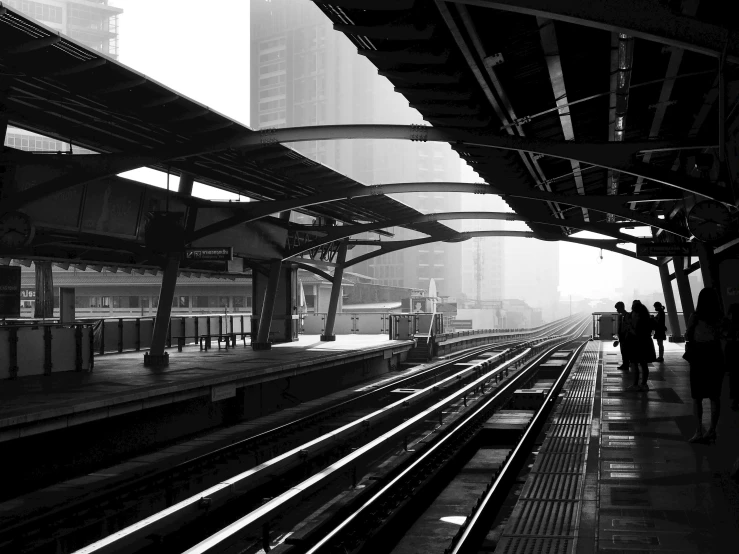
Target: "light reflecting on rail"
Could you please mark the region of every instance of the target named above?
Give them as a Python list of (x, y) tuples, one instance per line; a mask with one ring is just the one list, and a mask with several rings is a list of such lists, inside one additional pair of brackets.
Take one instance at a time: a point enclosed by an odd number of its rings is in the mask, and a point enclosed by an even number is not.
[(439, 520), (447, 523), (451, 523), (460, 526), (464, 524), (466, 520), (466, 516), (447, 516), (440, 518), (441, 519)]

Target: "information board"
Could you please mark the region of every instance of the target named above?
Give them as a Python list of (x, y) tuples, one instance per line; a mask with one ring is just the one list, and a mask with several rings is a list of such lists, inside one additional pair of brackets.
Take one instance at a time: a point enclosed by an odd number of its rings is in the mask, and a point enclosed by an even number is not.
[(185, 259), (191, 260), (212, 261), (231, 261), (233, 258), (233, 247), (196, 247), (194, 248), (187, 248), (185, 251)]
[(21, 268), (17, 266), (0, 266), (0, 318), (5, 318), (9, 317), (14, 318), (20, 317), (21, 287)]
[(671, 257), (673, 256), (686, 257), (694, 255), (692, 243), (644, 243), (636, 245), (636, 257)]

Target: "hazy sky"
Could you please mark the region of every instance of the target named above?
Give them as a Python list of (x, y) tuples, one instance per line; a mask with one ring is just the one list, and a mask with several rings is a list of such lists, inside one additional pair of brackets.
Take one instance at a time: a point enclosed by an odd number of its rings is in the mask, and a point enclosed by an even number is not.
[[(249, 125), (250, 81), (249, 69), (250, 51), (249, 31), (250, 9), (249, 0), (218, 0), (208, 3), (192, 0), (115, 0), (110, 3), (124, 10), (119, 19), (119, 61), (128, 66), (208, 107), (242, 123)], [(166, 185), (166, 176), (152, 170), (138, 170), (123, 175), (155, 185)], [(193, 195), (214, 198), (236, 198), (229, 193), (201, 185), (195, 187)]]
[[(249, 81), (249, 0), (216, 0), (208, 4), (192, 0), (114, 0), (113, 4), (125, 10), (119, 19), (120, 33), (120, 61), (156, 80), (225, 115), (248, 125), (250, 88)], [(658, 288), (659, 282), (656, 267), (644, 272), (642, 262), (622, 259), (619, 255), (604, 250), (602, 261), (598, 249), (559, 242), (560, 256), (560, 292), (562, 296), (613, 297), (616, 289), (622, 286), (623, 263), (631, 273), (638, 274), (639, 288)], [(162, 187), (166, 181), (162, 174), (147, 169), (129, 173), (134, 178)], [(201, 186), (194, 191), (197, 196), (224, 198), (232, 197), (227, 193)], [(464, 195), (462, 210), (474, 210), (476, 195)], [(477, 175), (465, 166), (462, 180), (478, 181)], [(505, 223), (508, 229), (526, 229), (521, 224)], [(505, 212), (508, 208), (501, 200), (497, 209)], [(542, 271), (532, 259), (532, 270)], [(636, 285), (626, 284), (628, 291)]]

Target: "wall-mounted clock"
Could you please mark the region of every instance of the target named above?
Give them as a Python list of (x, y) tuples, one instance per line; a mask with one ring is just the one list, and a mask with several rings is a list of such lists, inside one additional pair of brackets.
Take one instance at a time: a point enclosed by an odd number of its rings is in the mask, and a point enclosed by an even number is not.
[(697, 202), (689, 212), (687, 218), (688, 227), (693, 236), (697, 239), (703, 242), (712, 242), (717, 241), (725, 237), (732, 229), (732, 217), (727, 207), (722, 203), (711, 200)]
[(27, 214), (20, 212), (14, 211), (3, 213), (0, 217), (0, 247), (11, 248), (20, 248), (29, 244), (33, 238), (35, 230), (30, 218)]

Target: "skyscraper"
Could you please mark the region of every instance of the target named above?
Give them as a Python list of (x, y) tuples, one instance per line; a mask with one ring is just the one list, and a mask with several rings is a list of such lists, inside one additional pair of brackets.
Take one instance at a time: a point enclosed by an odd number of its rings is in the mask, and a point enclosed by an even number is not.
[[(108, 5), (108, 0), (3, 0), (4, 5), (27, 15), (92, 49), (116, 59), (118, 55), (118, 17), (124, 10)], [(5, 139), (5, 145), (28, 151), (69, 151), (71, 146), (65, 142), (56, 140), (23, 130), (9, 127)], [(74, 152), (84, 152), (84, 150), (72, 147)]]
[[(423, 120), (378, 72), (371, 63), (360, 55), (344, 35), (333, 31), (331, 23), (312, 2), (300, 0), (253, 0), (251, 4), (251, 121), (254, 128), (361, 123), (421, 124)], [(365, 184), (424, 181), (459, 181), (461, 162), (447, 145), (390, 141), (352, 140), (301, 143), (293, 145), (301, 153)], [(460, 246), (455, 244), (433, 243), (414, 249), (410, 249), (378, 257), (352, 269), (378, 279), (381, 284), (427, 289), (431, 278), (436, 281), (439, 294), (453, 296), (459, 294), (461, 277)], [(424, 193), (400, 200), (425, 213), (459, 210), (459, 202), (453, 195), (438, 193)], [(395, 229), (397, 240), (419, 236), (406, 229)]]

